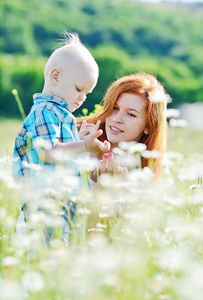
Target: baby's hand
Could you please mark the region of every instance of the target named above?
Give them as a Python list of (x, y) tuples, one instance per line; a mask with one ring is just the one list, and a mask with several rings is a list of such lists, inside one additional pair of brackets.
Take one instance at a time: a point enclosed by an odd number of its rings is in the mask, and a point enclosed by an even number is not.
[(91, 123), (87, 123), (86, 119), (85, 121), (84, 119), (83, 121), (80, 128), (79, 133), (80, 139), (83, 140), (87, 137), (87, 135), (97, 132), (99, 128), (100, 124), (100, 120), (95, 124)]
[(87, 135), (84, 141), (86, 147), (86, 151), (89, 152), (97, 153), (104, 152), (108, 152), (110, 150), (111, 146), (109, 142), (107, 141), (102, 142), (99, 140), (97, 138), (102, 135), (103, 131), (101, 129), (93, 133)]

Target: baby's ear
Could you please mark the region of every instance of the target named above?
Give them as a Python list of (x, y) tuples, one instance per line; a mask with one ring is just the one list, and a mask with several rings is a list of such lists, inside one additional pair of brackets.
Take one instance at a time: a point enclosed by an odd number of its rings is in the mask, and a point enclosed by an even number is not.
[(59, 77), (60, 71), (57, 69), (53, 69), (51, 72), (50, 77), (51, 83), (55, 86), (57, 86), (59, 81)]

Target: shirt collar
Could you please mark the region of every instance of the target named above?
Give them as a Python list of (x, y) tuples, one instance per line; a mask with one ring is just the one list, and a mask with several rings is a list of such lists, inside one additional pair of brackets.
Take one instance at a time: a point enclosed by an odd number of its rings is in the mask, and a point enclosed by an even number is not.
[(68, 110), (68, 104), (63, 99), (53, 95), (40, 93), (37, 93), (33, 95), (33, 99), (35, 104), (38, 103), (40, 103), (44, 101), (48, 102), (52, 102), (63, 106), (64, 107)]

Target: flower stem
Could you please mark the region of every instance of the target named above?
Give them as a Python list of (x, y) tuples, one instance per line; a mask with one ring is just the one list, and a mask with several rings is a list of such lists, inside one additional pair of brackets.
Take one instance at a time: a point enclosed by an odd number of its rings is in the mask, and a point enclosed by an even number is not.
[(16, 89), (14, 89), (13, 88), (12, 93), (14, 96), (18, 106), (22, 119), (24, 120), (26, 117), (22, 104), (22, 103), (19, 97), (18, 93)]

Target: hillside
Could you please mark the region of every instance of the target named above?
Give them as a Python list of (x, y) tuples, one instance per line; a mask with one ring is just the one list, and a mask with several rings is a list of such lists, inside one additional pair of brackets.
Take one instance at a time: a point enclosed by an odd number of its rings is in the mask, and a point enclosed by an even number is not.
[[(55, 48), (65, 29), (78, 32), (82, 41), (92, 52), (98, 62), (100, 69), (100, 79), (92, 99), (92, 105), (99, 102), (108, 84), (117, 76), (131, 72), (142, 70), (155, 73), (159, 79), (165, 83), (165, 87), (172, 97), (174, 106), (180, 103), (203, 101), (203, 54), (203, 43), (202, 18), (203, 4), (186, 5), (165, 3), (153, 4), (135, 1), (119, 0), (106, 1), (82, 0), (69, 1), (65, 0), (35, 0), (29, 2), (25, 0), (2, 0), (1, 5), (2, 22), (0, 31), (1, 35), (0, 40), (3, 58), (2, 75), (5, 69), (7, 73), (7, 81), (3, 80), (2, 87), (3, 92), (0, 99), (0, 109), (5, 113), (9, 110), (4, 108), (2, 97), (10, 98), (14, 96), (8, 94), (8, 89), (17, 88), (23, 100), (28, 98), (28, 94), (41, 89), (43, 82), (43, 69), (46, 58)], [(9, 107), (12, 111), (16, 113), (16, 109)], [(26, 90), (23, 84), (24, 79), (26, 83)], [(108, 70), (106, 64), (112, 67)]]

